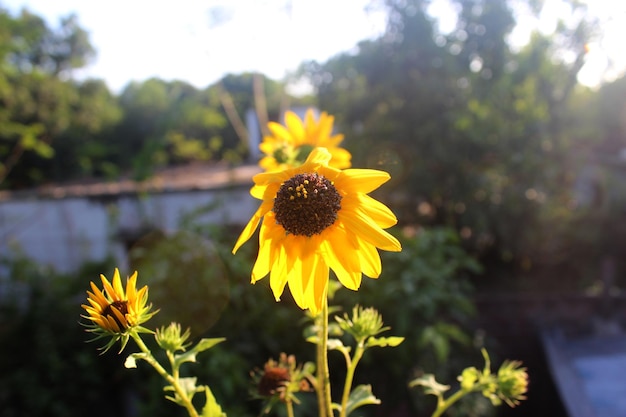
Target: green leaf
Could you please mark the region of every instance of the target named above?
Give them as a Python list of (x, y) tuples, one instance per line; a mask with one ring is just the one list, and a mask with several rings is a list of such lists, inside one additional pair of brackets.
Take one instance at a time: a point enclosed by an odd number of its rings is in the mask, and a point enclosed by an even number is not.
[(175, 355), (175, 366), (179, 366), (183, 363), (188, 362), (196, 362), (196, 355), (202, 351), (207, 350), (220, 343), (226, 340), (225, 338), (203, 338), (191, 349), (189, 351), (179, 354)]
[(405, 338), (403, 337), (395, 337), (369, 337), (366, 343), (366, 347), (371, 347), (375, 346), (384, 347), (389, 346), (393, 347), (397, 346), (403, 342)]
[(424, 386), (424, 393), (434, 395), (440, 398), (442, 397), (444, 392), (448, 391), (451, 387), (448, 385), (444, 385), (437, 382), (433, 374), (426, 374), (421, 377), (416, 379), (415, 379), (409, 383), (409, 387), (420, 386)]
[(336, 339), (332, 338), (328, 340), (327, 345), (327, 349), (330, 350), (339, 350), (344, 352), (348, 352), (350, 351), (350, 347), (346, 347), (340, 339)]
[(203, 406), (201, 417), (226, 417), (226, 413), (223, 412), (220, 405), (218, 404), (209, 387), (204, 385), (205, 397), (206, 395), (206, 401), (204, 407)]
[(353, 411), (362, 406), (367, 405), (377, 405), (382, 402), (372, 394), (371, 385), (359, 385), (351, 392), (348, 400), (346, 406), (346, 416), (350, 415)]
[(226, 338), (202, 338), (191, 350), (191, 351), (195, 351), (197, 353), (207, 350), (220, 343), (226, 340)]
[[(197, 377), (185, 377), (178, 379), (179, 386), (186, 396), (191, 401), (195, 393), (199, 391), (199, 390), (196, 386)], [(180, 405), (184, 405), (179, 394), (175, 390), (175, 388), (171, 385), (167, 385), (169, 386), (164, 387), (164, 391), (172, 391), (175, 393), (174, 396), (166, 396), (166, 398)]]
[(139, 358), (139, 360), (144, 360), (149, 356), (145, 353), (141, 352), (137, 353), (130, 354), (125, 361), (124, 366), (129, 369), (137, 367), (136, 362)]

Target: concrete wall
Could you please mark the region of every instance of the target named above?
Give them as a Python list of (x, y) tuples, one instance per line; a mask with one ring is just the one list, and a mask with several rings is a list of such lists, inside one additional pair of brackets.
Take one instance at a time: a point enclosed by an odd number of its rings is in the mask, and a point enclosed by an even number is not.
[(68, 272), (75, 270), (85, 261), (99, 261), (112, 254), (120, 263), (121, 268), (126, 262), (124, 244), (116, 237), (123, 233), (138, 231), (146, 224), (168, 232), (178, 230), (182, 216), (207, 205), (215, 205), (214, 209), (199, 219), (200, 221), (227, 224), (245, 224), (257, 208), (260, 202), (249, 195), (249, 185), (239, 185), (222, 189), (174, 192), (58, 198), (15, 198), (0, 202), (0, 256), (10, 256), (14, 249), (18, 248), (29, 257), (39, 262), (51, 265), (59, 271)]

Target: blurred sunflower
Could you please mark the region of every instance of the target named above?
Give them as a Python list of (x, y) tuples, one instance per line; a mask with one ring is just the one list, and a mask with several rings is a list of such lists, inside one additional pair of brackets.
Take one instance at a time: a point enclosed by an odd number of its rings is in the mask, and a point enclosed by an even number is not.
[(263, 414), (269, 414), (270, 410), (278, 403), (290, 403), (301, 404), (296, 393), (312, 391), (313, 387), (315, 365), (310, 362), (298, 365), (295, 356), (281, 353), (278, 361), (270, 359), (266, 362), (263, 369), (251, 372), (252, 381), (251, 392), (252, 397), (265, 400), (265, 404), (263, 408)]
[(346, 150), (338, 146), (344, 139), (342, 134), (332, 135), (334, 118), (323, 111), (320, 115), (319, 120), (315, 120), (313, 110), (308, 109), (303, 122), (294, 112), (288, 111), (285, 115), (285, 126), (275, 122), (269, 122), (268, 125), (271, 135), (265, 136), (259, 148), (266, 155), (259, 162), (260, 167), (267, 171), (273, 171), (295, 167), (302, 164), (315, 147), (326, 147), (331, 155), (330, 166), (340, 169), (350, 168), (351, 164), (351, 154)]
[(103, 291), (99, 289), (94, 282), (90, 283), (92, 291), (87, 291), (89, 305), (84, 304), (80, 306), (89, 314), (80, 316), (91, 321), (87, 326), (89, 331), (97, 335), (95, 340), (105, 337), (112, 337), (104, 348), (105, 353), (118, 339), (122, 342), (121, 352), (124, 348), (129, 338), (131, 331), (142, 332), (152, 332), (139, 325), (150, 319), (158, 311), (150, 312), (152, 305), (147, 305), (148, 293), (148, 287), (144, 286), (140, 290), (136, 289), (137, 272), (127, 279), (125, 291), (122, 285), (119, 271), (116, 267), (111, 284), (104, 275), (100, 275), (103, 287)]
[(254, 178), (255, 185), (250, 192), (254, 197), (262, 200), (261, 205), (241, 234), (233, 250), (233, 254), (251, 237), (260, 223), (259, 244), (259, 253), (252, 271), (252, 283), (270, 274), (270, 285), (276, 299), (280, 298), (287, 283), (295, 301), (302, 309), (310, 309), (314, 315), (319, 311), (326, 296), (330, 269), (334, 271), (339, 281), (347, 288), (357, 291), (361, 282), (362, 274), (375, 279), (381, 274), (381, 261), (377, 248), (390, 251), (401, 251), (401, 246), (397, 239), (384, 230), (396, 224), (397, 218), (387, 207), (366, 194), (376, 189), (390, 178), (389, 174), (383, 171), (367, 169), (353, 169), (341, 170), (328, 166), (332, 154), (324, 148), (314, 148), (302, 166), (281, 171), (257, 174)]

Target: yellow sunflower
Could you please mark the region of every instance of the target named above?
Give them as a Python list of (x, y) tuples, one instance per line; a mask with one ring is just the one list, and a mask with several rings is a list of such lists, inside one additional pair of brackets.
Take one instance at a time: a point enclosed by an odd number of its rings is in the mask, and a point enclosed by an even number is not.
[(401, 246), (397, 239), (384, 230), (396, 224), (397, 220), (389, 208), (367, 195), (389, 179), (389, 174), (383, 171), (364, 169), (353, 169), (341, 170), (327, 166), (332, 154), (324, 148), (315, 148), (302, 166), (281, 171), (260, 173), (254, 177), (255, 184), (250, 193), (263, 202), (241, 234), (233, 250), (233, 254), (251, 237), (260, 223), (259, 244), (259, 253), (252, 271), (252, 284), (270, 273), (270, 285), (276, 299), (280, 298), (287, 283), (295, 301), (303, 309), (309, 308), (314, 315), (319, 311), (326, 296), (330, 269), (334, 271), (339, 281), (347, 288), (357, 291), (361, 282), (362, 274), (376, 279), (381, 273), (381, 261), (377, 248), (390, 251), (401, 251)]
[(291, 111), (285, 113), (285, 126), (275, 122), (269, 122), (268, 125), (271, 135), (265, 136), (259, 148), (266, 155), (259, 162), (260, 167), (268, 171), (275, 171), (294, 167), (303, 163), (315, 147), (326, 147), (331, 155), (330, 166), (340, 169), (350, 168), (351, 154), (346, 150), (338, 146), (344, 139), (342, 134), (332, 134), (334, 117), (322, 111), (319, 120), (315, 120), (313, 110), (309, 109), (306, 113), (304, 121)]
[(122, 340), (122, 351), (128, 339), (130, 330), (135, 330), (141, 332), (151, 332), (140, 325), (150, 319), (157, 311), (150, 312), (151, 305), (147, 305), (148, 293), (148, 287), (145, 286), (138, 290), (136, 288), (137, 272), (127, 279), (126, 288), (123, 288), (118, 269), (116, 267), (111, 284), (104, 275), (100, 275), (103, 287), (103, 291), (99, 289), (94, 282), (90, 283), (92, 291), (87, 291), (88, 296), (87, 300), (89, 304), (80, 305), (89, 314), (81, 316), (91, 321), (87, 326), (89, 331), (93, 332), (97, 335), (96, 339), (111, 336), (111, 341), (106, 345), (105, 352), (118, 340)]

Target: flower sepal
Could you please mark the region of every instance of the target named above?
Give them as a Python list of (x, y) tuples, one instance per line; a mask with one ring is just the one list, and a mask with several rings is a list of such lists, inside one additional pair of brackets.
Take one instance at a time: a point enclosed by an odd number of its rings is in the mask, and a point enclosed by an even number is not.
[(91, 332), (96, 334), (96, 337), (88, 340), (88, 342), (93, 342), (105, 338), (109, 338), (108, 342), (105, 345), (98, 348), (101, 352), (100, 353), (101, 355), (105, 353), (119, 341), (120, 343), (120, 349), (118, 352), (118, 354), (122, 353), (127, 344), (130, 337), (129, 333), (124, 333), (120, 334), (112, 332), (107, 331), (102, 329), (96, 325), (91, 326), (87, 324), (88, 329), (85, 331)]

